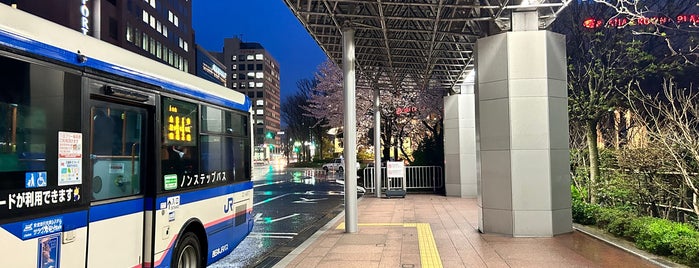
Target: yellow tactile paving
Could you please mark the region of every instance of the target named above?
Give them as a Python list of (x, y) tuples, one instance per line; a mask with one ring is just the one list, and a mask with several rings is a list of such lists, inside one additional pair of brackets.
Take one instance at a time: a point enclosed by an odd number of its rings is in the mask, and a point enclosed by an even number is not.
[[(358, 226), (371, 227), (386, 226), (417, 227), (419, 246), (421, 263), (421, 267), (426, 268), (439, 268), (443, 267), (430, 225), (427, 223), (359, 223)], [(338, 225), (337, 229), (345, 229), (345, 224), (343, 223)]]

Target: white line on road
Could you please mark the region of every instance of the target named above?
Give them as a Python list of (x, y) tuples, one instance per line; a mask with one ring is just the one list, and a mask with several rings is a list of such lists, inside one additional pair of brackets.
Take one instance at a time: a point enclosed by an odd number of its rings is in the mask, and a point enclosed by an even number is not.
[(263, 201), (253, 204), (253, 207), (259, 205), (259, 204), (263, 204), (274, 200), (277, 199), (284, 197), (288, 195), (290, 195), (293, 193), (287, 193), (285, 194), (271, 198), (263, 200)]

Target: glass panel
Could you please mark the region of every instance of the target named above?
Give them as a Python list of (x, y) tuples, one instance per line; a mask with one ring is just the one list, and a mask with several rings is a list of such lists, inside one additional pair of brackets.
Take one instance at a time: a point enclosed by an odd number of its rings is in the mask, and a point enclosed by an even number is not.
[(93, 106), (90, 111), (91, 119), (90, 154), (92, 174), (92, 183), (93, 201), (139, 194), (141, 190), (141, 182), (140, 178), (142, 158), (142, 145), (145, 134), (143, 128), (146, 113), (143, 109), (114, 107), (108, 104), (100, 106)]
[(163, 98), (163, 139), (161, 151), (163, 182), (163, 190), (171, 190), (202, 185), (199, 179), (198, 168), (197, 135), (197, 105), (190, 103), (169, 98)]
[[(2, 88), (0, 96), (0, 204), (0, 221), (5, 221), (18, 216), (24, 216), (39, 212), (53, 211), (78, 206), (84, 203), (82, 184), (82, 170), (79, 161), (72, 161), (82, 157), (82, 138), (80, 120), (80, 105), (75, 102), (80, 99), (81, 80), (79, 76), (48, 67), (33, 64), (0, 56), (0, 84)], [(67, 160), (67, 156), (78, 169), (72, 169), (74, 176), (61, 176), (58, 166), (62, 160)], [(63, 157), (58, 155), (63, 153), (59, 146), (65, 147), (75, 153)], [(61, 142), (59, 133), (64, 133), (72, 139)]]
[(212, 107), (204, 106), (202, 110), (202, 127), (204, 132), (208, 132), (223, 133), (223, 114), (221, 110)]

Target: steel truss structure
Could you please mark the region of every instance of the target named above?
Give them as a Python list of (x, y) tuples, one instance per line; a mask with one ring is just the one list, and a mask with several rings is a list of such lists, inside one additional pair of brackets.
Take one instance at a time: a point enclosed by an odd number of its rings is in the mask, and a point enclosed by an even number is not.
[(572, 0), (283, 0), (331, 60), (340, 66), (342, 59), (342, 28), (349, 27), (355, 29), (357, 67), (360, 77), (383, 90), (441, 90), (448, 94), (457, 92), (467, 73), (474, 68), (474, 52), (476, 39), (509, 30), (512, 12), (531, 11), (538, 12), (540, 29), (544, 29), (550, 25), (556, 17)]

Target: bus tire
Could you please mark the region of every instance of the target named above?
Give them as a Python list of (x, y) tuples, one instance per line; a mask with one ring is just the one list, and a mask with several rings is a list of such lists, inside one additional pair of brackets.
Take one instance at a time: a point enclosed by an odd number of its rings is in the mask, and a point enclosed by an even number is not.
[(201, 249), (198, 237), (192, 232), (186, 232), (179, 240), (174, 252), (171, 267), (176, 268), (198, 268), (203, 267), (201, 255)]

